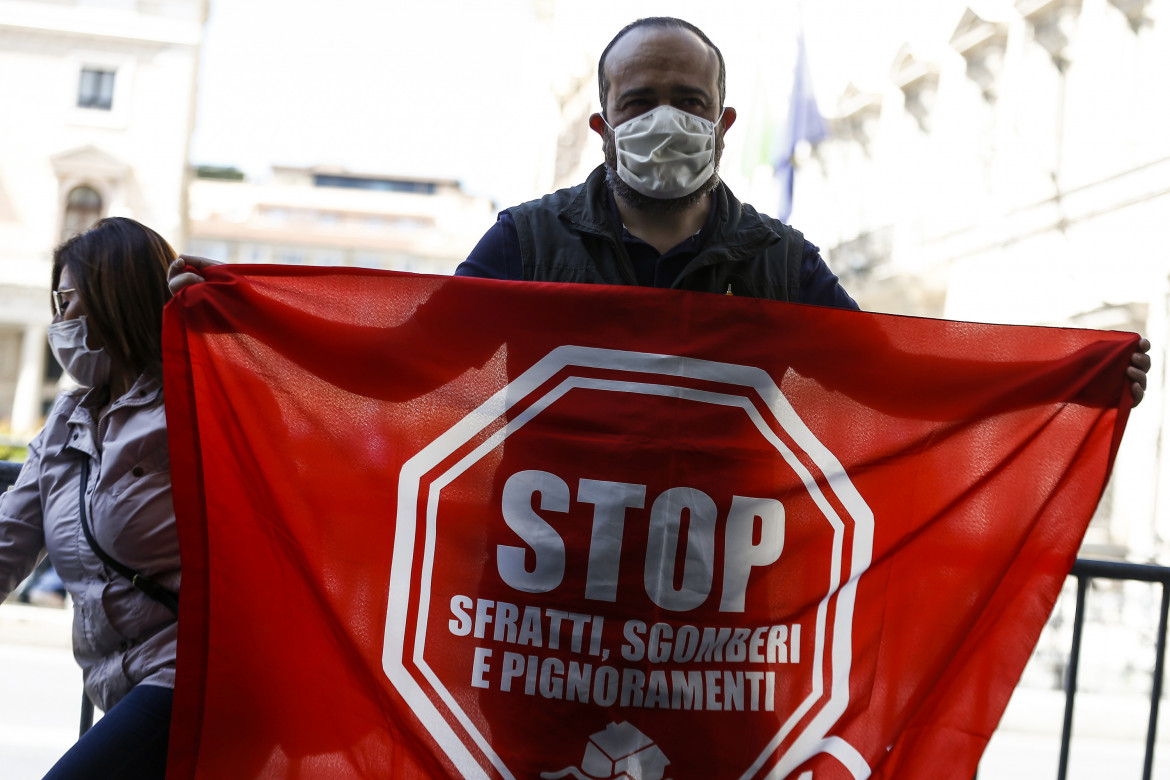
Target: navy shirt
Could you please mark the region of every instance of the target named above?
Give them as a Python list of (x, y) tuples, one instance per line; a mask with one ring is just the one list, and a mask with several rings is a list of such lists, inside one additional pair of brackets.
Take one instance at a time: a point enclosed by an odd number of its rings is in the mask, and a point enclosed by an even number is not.
[[(639, 286), (670, 288), (687, 263), (702, 249), (715, 223), (716, 210), (712, 208), (704, 226), (700, 231), (664, 253), (659, 253), (655, 247), (629, 233), (623, 225), (620, 237), (633, 265)], [(523, 268), (518, 234), (512, 216), (506, 212), (501, 212), (496, 223), (487, 232), (456, 271), (455, 275), (506, 280), (523, 280)], [(858, 310), (858, 305), (846, 292), (820, 256), (818, 247), (805, 240), (802, 256), (800, 286), (800, 303)], [(612, 224), (623, 224), (611, 194), (609, 198)]]

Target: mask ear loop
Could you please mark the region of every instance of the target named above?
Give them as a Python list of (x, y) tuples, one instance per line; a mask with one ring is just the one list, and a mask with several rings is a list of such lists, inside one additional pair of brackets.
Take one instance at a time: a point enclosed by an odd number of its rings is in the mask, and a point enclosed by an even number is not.
[(726, 111), (726, 107), (724, 107), (720, 114), (712, 125), (711, 136), (712, 140), (711, 157), (712, 162), (714, 162), (717, 147), (719, 142), (718, 133), (719, 128)]
[(715, 149), (719, 143), (718, 132), (726, 112), (726, 108), (725, 106), (713, 124), (712, 135), (712, 140), (713, 144), (712, 149), (712, 159), (714, 159)]

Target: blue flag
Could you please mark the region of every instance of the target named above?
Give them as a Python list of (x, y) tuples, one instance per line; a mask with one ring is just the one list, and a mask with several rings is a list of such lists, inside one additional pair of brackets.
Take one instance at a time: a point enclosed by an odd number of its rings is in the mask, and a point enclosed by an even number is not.
[(775, 174), (782, 184), (777, 216), (782, 221), (787, 222), (792, 210), (795, 167), (794, 156), (798, 142), (807, 141), (814, 146), (828, 135), (825, 122), (819, 111), (813, 91), (806, 57), (803, 34), (797, 35), (797, 51), (787, 120), (781, 129), (780, 141), (777, 146), (777, 158), (773, 162)]

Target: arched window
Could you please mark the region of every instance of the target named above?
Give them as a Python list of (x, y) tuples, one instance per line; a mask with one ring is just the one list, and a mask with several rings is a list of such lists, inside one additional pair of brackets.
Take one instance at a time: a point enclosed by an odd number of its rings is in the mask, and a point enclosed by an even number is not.
[(86, 230), (102, 217), (102, 198), (98, 192), (87, 186), (81, 185), (70, 191), (67, 197), (61, 235), (63, 240)]

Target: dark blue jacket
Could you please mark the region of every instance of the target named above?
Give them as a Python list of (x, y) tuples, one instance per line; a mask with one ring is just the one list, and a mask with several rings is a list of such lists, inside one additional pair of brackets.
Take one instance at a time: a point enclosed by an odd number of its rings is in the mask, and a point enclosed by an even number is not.
[(740, 295), (853, 309), (858, 308), (820, 257), (818, 250), (798, 231), (739, 202), (724, 184), (716, 188), (712, 212), (702, 231), (661, 256), (654, 248), (624, 230), (605, 179), (604, 166), (595, 169), (585, 183), (506, 210), (456, 272), (461, 275), (503, 279), (651, 286)]

